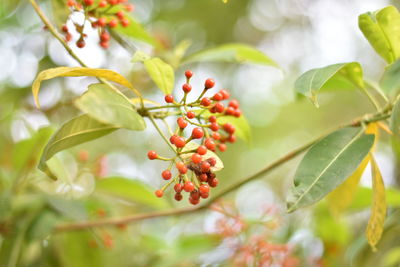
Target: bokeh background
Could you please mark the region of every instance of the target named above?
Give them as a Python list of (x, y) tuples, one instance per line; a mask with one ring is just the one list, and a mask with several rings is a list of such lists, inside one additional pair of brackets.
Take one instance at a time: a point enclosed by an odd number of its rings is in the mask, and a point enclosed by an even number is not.
[[(189, 54), (204, 48), (226, 43), (239, 42), (253, 45), (276, 61), (281, 69), (266, 66), (214, 63), (186, 64), (176, 71), (176, 88), (184, 82), (183, 72), (189, 67), (195, 73), (193, 84), (202, 84), (205, 78), (212, 77), (217, 81), (217, 88), (228, 88), (239, 101), (252, 129), (252, 140), (250, 144), (240, 141), (229, 147), (228, 152), (221, 155), (226, 168), (219, 173), (220, 185), (216, 191), (262, 168), (285, 153), (342, 124), (374, 109), (362, 94), (356, 91), (326, 92), (319, 97), (320, 108), (316, 108), (306, 99), (297, 97), (293, 89), (294, 80), (306, 70), (335, 63), (357, 61), (361, 63), (367, 80), (376, 83), (384, 70), (385, 63), (373, 50), (358, 29), (357, 18), (359, 14), (376, 10), (390, 4), (400, 7), (400, 1), (368, 0), (282, 0), (231, 0), (226, 4), (218, 0), (130, 0), (135, 6), (134, 17), (139, 21), (167, 47), (172, 48), (185, 40), (190, 41)], [(369, 214), (368, 209), (349, 213), (339, 218), (332, 215), (324, 202), (315, 206), (289, 214), (285, 213), (285, 199), (299, 161), (299, 157), (256, 181), (246, 184), (223, 200), (244, 220), (261, 222), (239, 233), (229, 237), (220, 235), (218, 222), (224, 215), (214, 210), (185, 216), (155, 219), (134, 223), (123, 231), (116, 229), (98, 229), (86, 232), (62, 233), (43, 240), (27, 239), (18, 249), (26, 252), (13, 266), (146, 266), (231, 266), (236, 253), (232, 245), (260, 236), (272, 244), (285, 244), (294, 258), (288, 266), (396, 266), (400, 257), (399, 249), (400, 243), (395, 237), (400, 231), (399, 225), (392, 222), (399, 218), (393, 210), (378, 253), (373, 253), (366, 243), (364, 233)], [(13, 176), (13, 163), (19, 152), (17, 144), (36, 137), (38, 129), (49, 126), (56, 127), (79, 113), (71, 102), (96, 80), (89, 78), (64, 78), (44, 82), (40, 95), (42, 110), (35, 109), (30, 87), (39, 70), (57, 66), (78, 66), (61, 45), (48, 33), (27, 1), (0, 2), (0, 175), (4, 181)], [(57, 156), (63, 182), (55, 184), (36, 171), (30, 171), (25, 180), (29, 188), (15, 198), (27, 202), (37, 194), (65, 199), (86, 205), (90, 218), (137, 213), (148, 210), (145, 205), (105, 196), (97, 191), (95, 184), (101, 177), (125, 177), (142, 183), (152, 191), (164, 184), (159, 175), (166, 166), (159, 162), (147, 161), (146, 152), (155, 148), (160, 154), (168, 155), (168, 148), (149, 123), (145, 132), (132, 132), (121, 130), (102, 138), (61, 153)], [(100, 49), (94, 31), (86, 30), (89, 37), (85, 49), (72, 48), (90, 67), (113, 69), (129, 77), (134, 85), (148, 98), (161, 102), (163, 98), (139, 63), (131, 63), (132, 51), (128, 51), (113, 41), (109, 50)], [(400, 180), (396, 156), (392, 153), (388, 136), (383, 133), (375, 155), (387, 187), (397, 187)], [(88, 151), (91, 164), (101, 169), (99, 173), (81, 173), (82, 165), (76, 159), (81, 150)], [(188, 206), (186, 202), (176, 204), (167, 197), (161, 203), (156, 199), (152, 205), (162, 208)], [(57, 14), (49, 1), (40, 1), (41, 7), (53, 21), (57, 21)], [(152, 52), (151, 46), (138, 42), (133, 42), (135, 49)], [(367, 170), (361, 182), (364, 187), (371, 187), (370, 174)], [(108, 233), (112, 238), (114, 244), (110, 247), (101, 242)], [(2, 251), (7, 243), (1, 236), (0, 245)], [(95, 240), (95, 246), (88, 244), (87, 240)], [(73, 20), (83, 19), (76, 15)], [(274, 222), (274, 227), (266, 223)]]

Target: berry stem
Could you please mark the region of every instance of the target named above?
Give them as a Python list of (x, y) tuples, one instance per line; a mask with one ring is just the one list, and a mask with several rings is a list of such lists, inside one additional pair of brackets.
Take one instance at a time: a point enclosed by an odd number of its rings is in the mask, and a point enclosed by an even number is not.
[(159, 127), (155, 121), (153, 115), (150, 113), (148, 113), (148, 116), (150, 120), (158, 132), (164, 140), (174, 152), (175, 154), (176, 152), (176, 150), (175, 149), (164, 134)]

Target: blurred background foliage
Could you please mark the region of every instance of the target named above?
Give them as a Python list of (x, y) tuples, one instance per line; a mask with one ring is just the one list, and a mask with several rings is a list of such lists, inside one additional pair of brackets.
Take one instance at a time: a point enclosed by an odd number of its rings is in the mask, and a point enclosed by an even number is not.
[[(167, 154), (167, 148), (153, 128), (148, 127), (144, 133), (121, 130), (97, 140), (60, 153), (50, 161), (50, 166), (60, 179), (55, 183), (36, 169), (41, 150), (53, 131), (64, 122), (79, 113), (72, 103), (73, 99), (85, 91), (92, 78), (64, 78), (45, 82), (40, 94), (42, 110), (35, 109), (30, 86), (38, 71), (57, 66), (78, 66), (55, 39), (47, 32), (27, 1), (1, 0), (0, 8), (0, 266), (246, 266), (243, 260), (258, 255), (268, 255), (275, 260), (274, 266), (396, 266), (400, 263), (399, 216), (400, 197), (397, 191), (400, 179), (397, 156), (392, 153), (388, 136), (382, 132), (376, 154), (386, 186), (391, 190), (387, 195), (391, 207), (382, 240), (378, 246), (379, 252), (374, 254), (367, 245), (364, 235), (371, 192), (370, 174), (366, 172), (351, 208), (341, 216), (335, 216), (324, 201), (315, 206), (289, 214), (285, 214), (285, 197), (299, 159), (291, 161), (260, 180), (247, 184), (225, 198), (224, 203), (210, 211), (183, 216), (154, 219), (116, 227), (102, 227), (84, 231), (51, 233), (53, 227), (60, 223), (118, 216), (189, 205), (170, 201), (171, 197), (156, 199), (152, 192), (162, 184), (160, 173), (166, 166), (146, 160), (146, 151), (155, 147), (162, 154)], [(241, 103), (252, 129), (252, 141), (250, 145), (241, 141), (231, 147), (221, 156), (226, 167), (219, 175), (221, 185), (216, 191), (233, 182), (256, 171), (288, 151), (373, 109), (358, 91), (344, 91), (322, 94), (319, 99), (321, 108), (317, 109), (306, 99), (298, 99), (293, 90), (293, 82), (300, 74), (309, 69), (339, 62), (358, 61), (362, 63), (366, 77), (375, 83), (383, 71), (384, 62), (373, 51), (358, 29), (357, 15), (378, 9), (390, 4), (400, 7), (400, 1), (370, 0), (300, 0), (231, 0), (226, 4), (218, 0), (130, 0), (135, 6), (134, 17), (165, 46), (167, 50), (155, 52), (168, 60), (174, 48), (185, 42), (191, 42), (187, 54), (223, 43), (239, 42), (253, 45), (268, 55), (280, 65), (281, 69), (266, 66), (217, 63), (185, 64), (177, 70), (177, 85), (183, 83), (183, 71), (188, 68), (194, 70), (193, 84), (201, 84), (206, 77), (213, 77), (217, 82), (217, 88), (228, 88)], [(89, 38), (85, 49), (72, 48), (90, 67), (113, 69), (127, 76), (146, 97), (161, 102), (163, 96), (158, 92), (140, 64), (130, 62), (133, 54), (113, 41), (109, 50), (100, 49), (95, 38)], [(54, 23), (62, 24), (62, 0), (42, 0), (41, 6)], [(153, 48), (145, 43), (133, 42), (135, 48), (148, 52)]]

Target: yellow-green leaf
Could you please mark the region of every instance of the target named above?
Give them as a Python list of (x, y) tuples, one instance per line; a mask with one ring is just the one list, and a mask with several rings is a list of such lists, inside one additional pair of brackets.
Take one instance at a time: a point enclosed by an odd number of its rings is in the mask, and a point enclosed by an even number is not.
[(367, 225), (366, 236), (369, 243), (373, 250), (376, 250), (376, 246), (380, 239), (384, 228), (384, 223), (386, 215), (387, 206), (385, 193), (385, 189), (381, 173), (377, 164), (375, 160), (371, 154), (371, 170), (372, 174), (373, 196), (373, 201), (371, 209), (371, 215)]
[(101, 78), (118, 83), (134, 91), (136, 91), (131, 83), (124, 77), (118, 73), (114, 71), (105, 69), (96, 69), (80, 67), (56, 67), (58, 68), (53, 68), (45, 70), (39, 73), (32, 85), (32, 90), (37, 107), (40, 107), (38, 97), (40, 86), (42, 81), (47, 80), (58, 77), (68, 77), (91, 76)]
[(400, 12), (393, 6), (388, 6), (373, 13), (369, 12), (359, 16), (359, 27), (368, 41), (378, 54), (385, 59), (388, 63), (392, 63), (400, 57)]
[(155, 57), (157, 58), (152, 58), (144, 61), (144, 65), (147, 71), (154, 82), (158, 87), (164, 94), (169, 94), (172, 92), (174, 85), (174, 72), (173, 67), (163, 61), (159, 58)]

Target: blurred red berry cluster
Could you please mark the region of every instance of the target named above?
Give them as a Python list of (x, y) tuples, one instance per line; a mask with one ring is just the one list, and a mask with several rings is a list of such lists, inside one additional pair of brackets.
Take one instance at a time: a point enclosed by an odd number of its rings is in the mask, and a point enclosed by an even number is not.
[[(86, 46), (85, 38), (88, 36), (84, 33), (85, 23), (88, 21), (92, 27), (98, 29), (99, 41), (100, 46), (106, 49), (109, 47), (110, 33), (109, 35), (108, 29), (117, 27), (119, 24), (123, 27), (128, 27), (130, 23), (130, 19), (126, 16), (126, 12), (130, 12), (134, 10), (134, 6), (127, 1), (129, 0), (67, 0), (67, 5), (70, 9), (72, 14), (74, 12), (79, 12), (84, 14), (84, 22), (81, 24), (74, 22), (75, 29), (79, 34), (80, 36), (76, 43), (76, 47), (82, 48)], [(61, 29), (65, 36), (67, 42), (71, 41), (72, 37), (69, 29), (65, 23)]]

